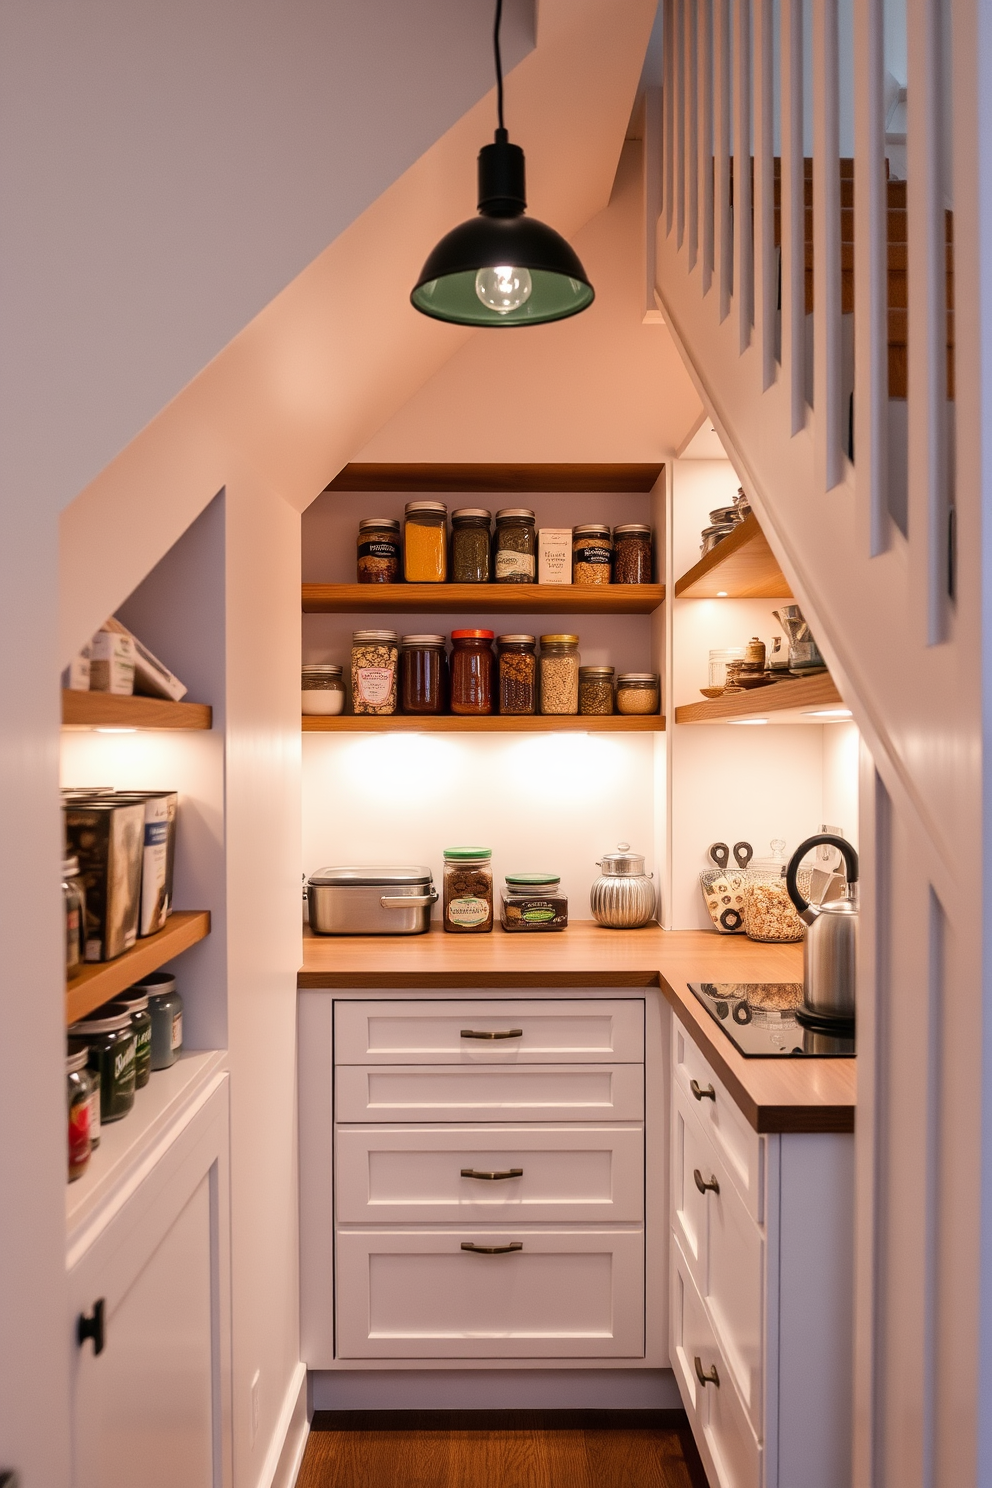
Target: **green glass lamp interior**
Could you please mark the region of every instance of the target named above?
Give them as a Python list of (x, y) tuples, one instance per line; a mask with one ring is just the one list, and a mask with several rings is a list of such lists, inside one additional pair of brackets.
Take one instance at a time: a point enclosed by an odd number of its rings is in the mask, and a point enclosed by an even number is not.
[(458, 323), (492, 327), (542, 323), (566, 318), (584, 310), (595, 297), (589, 284), (568, 275), (539, 269), (529, 270), (530, 292), (522, 303), (511, 309), (494, 308), (482, 299), (477, 289), (478, 271), (469, 270), (447, 274), (418, 285), (411, 297), (416, 308), (429, 316)]

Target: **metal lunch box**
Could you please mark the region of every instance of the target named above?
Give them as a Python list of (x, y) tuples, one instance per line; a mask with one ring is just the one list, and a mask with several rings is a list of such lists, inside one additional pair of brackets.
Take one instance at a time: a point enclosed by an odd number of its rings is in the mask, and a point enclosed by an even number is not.
[(311, 930), (318, 934), (419, 934), (429, 930), (432, 907), (438, 898), (429, 866), (370, 866), (323, 867), (308, 877), (306, 889)]

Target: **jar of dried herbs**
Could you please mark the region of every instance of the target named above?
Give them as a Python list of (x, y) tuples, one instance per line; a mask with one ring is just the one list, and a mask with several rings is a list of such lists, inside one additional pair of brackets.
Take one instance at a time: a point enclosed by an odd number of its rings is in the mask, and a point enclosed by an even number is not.
[(531, 583), (536, 582), (536, 539), (535, 516), (533, 510), (508, 508), (496, 512), (496, 524), (494, 574), (496, 582)]
[(497, 637), (498, 667), (498, 705), (500, 714), (519, 715), (534, 715), (537, 710), (537, 676), (536, 639), (533, 635), (519, 634), (507, 634)]
[(493, 885), (490, 849), (475, 847), (456, 847), (444, 849), (443, 890), (443, 926), (445, 931), (453, 933), (484, 933), (493, 929)]
[(653, 581), (653, 553), (652, 530), (649, 525), (632, 523), (618, 526), (613, 529), (613, 582), (620, 584), (647, 584)]
[(573, 528), (573, 583), (581, 585), (608, 585), (611, 581), (612, 543), (609, 526), (600, 524), (585, 524)]
[(614, 710), (614, 691), (613, 686), (614, 670), (613, 666), (588, 666), (579, 668), (579, 699), (578, 712), (582, 715), (611, 715)]
[(427, 500), (408, 502), (405, 507), (404, 536), (404, 576), (407, 582), (445, 582), (447, 578), (447, 508), (443, 503)]
[(657, 714), (660, 706), (660, 682), (657, 674), (641, 673), (620, 674), (617, 680), (616, 704), (618, 713), (629, 715)]
[(351, 667), (353, 712), (362, 715), (388, 715), (396, 712), (397, 688), (398, 637), (396, 632), (385, 630), (361, 630), (353, 633)]
[(545, 715), (574, 715), (578, 713), (579, 636), (570, 634), (551, 634), (541, 636), (540, 679), (541, 713)]
[(463, 508), (452, 512), (451, 555), (451, 570), (453, 583), (487, 583), (491, 581), (491, 513), (485, 509)]
[(396, 583), (400, 574), (400, 525), (397, 520), (382, 518), (366, 518), (359, 521), (358, 530), (357, 565), (357, 579), (359, 583)]
[(400, 704), (402, 712), (416, 714), (444, 714), (448, 701), (448, 667), (444, 636), (440, 634), (413, 634), (402, 637), (400, 655)]

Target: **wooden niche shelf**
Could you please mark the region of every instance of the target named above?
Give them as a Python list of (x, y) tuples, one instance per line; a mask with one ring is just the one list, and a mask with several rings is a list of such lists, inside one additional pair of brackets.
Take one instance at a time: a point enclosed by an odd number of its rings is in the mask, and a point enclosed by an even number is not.
[(169, 918), (164, 928), (156, 934), (138, 940), (133, 948), (112, 961), (85, 965), (67, 984), (65, 996), (67, 1024), (72, 1024), (207, 936), (210, 930), (210, 911), (175, 911)]
[(106, 693), (62, 690), (62, 727), (69, 728), (208, 730), (212, 728), (212, 709), (209, 705), (139, 696), (125, 696)]
[(664, 601), (665, 591), (663, 584), (605, 586), (506, 584), (307, 584), (302, 585), (302, 608), (304, 613), (438, 613), (617, 614), (650, 614)]
[(665, 466), (653, 463), (542, 463), (520, 464), (442, 463), (350, 463), (324, 489), (336, 492), (481, 493), (647, 493), (652, 490)]
[(303, 732), (449, 732), (453, 733), (558, 732), (656, 732), (665, 730), (665, 718), (660, 715), (531, 715), (521, 716), (499, 715), (474, 716), (393, 714), (386, 716), (368, 715), (302, 716)]
[(777, 562), (753, 513), (676, 582), (674, 593), (676, 598), (767, 598), (788, 600), (792, 598), (790, 587)]
[(815, 676), (792, 678), (758, 688), (680, 706), (675, 709), (675, 724), (724, 724), (739, 720), (763, 718), (769, 715), (789, 712), (790, 717), (778, 717), (775, 722), (817, 723), (823, 720), (806, 716), (810, 711), (844, 706), (834, 681), (827, 672)]

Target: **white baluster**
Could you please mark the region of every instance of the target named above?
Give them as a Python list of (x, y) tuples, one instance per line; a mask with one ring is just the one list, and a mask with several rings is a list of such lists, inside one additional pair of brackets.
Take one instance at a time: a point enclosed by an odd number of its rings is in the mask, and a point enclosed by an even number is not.
[(750, 0), (734, 0), (735, 103), (734, 140), (734, 290), (737, 309), (739, 350), (743, 352), (750, 343), (753, 318), (753, 282), (751, 142), (751, 29)]
[(733, 280), (733, 221), (730, 203), (730, 145), (731, 123), (730, 114), (731, 76), (729, 0), (713, 0), (715, 44), (714, 72), (715, 112), (715, 220), (716, 266), (719, 288), (719, 313), (721, 321), (729, 314)]
[(759, 348), (763, 392), (776, 380), (777, 256), (774, 240), (774, 96), (773, 0), (753, 0), (754, 47), (755, 195), (754, 211), (755, 297), (755, 325)]
[(789, 393), (791, 436), (803, 428), (806, 420), (805, 369), (805, 238), (803, 104), (803, 29), (802, 0), (781, 0), (780, 24), (781, 32), (782, 159), (781, 168), (782, 300), (782, 367)]
[(698, 85), (699, 119), (697, 137), (699, 172), (698, 192), (701, 211), (700, 236), (701, 280), (703, 295), (707, 293), (711, 285), (714, 265), (714, 162), (713, 158), (714, 138), (713, 113), (713, 25), (712, 0), (699, 0), (697, 15), (697, 49), (699, 78)]
[(886, 549), (891, 539), (891, 523), (888, 514), (888, 325), (887, 200), (885, 171), (884, 62), (884, 0), (860, 0), (854, 8), (855, 195), (854, 256), (855, 288), (855, 329), (854, 448), (860, 543), (872, 557)]
[(842, 408), (841, 223), (839, 162), (839, 76), (837, 0), (814, 0), (813, 43), (814, 354), (814, 419), (818, 480), (823, 490), (830, 490), (842, 479), (846, 418)]

